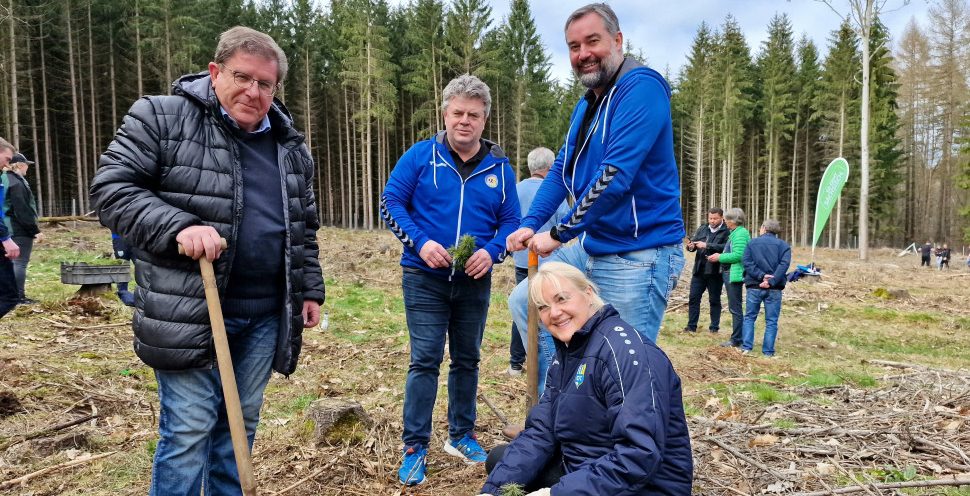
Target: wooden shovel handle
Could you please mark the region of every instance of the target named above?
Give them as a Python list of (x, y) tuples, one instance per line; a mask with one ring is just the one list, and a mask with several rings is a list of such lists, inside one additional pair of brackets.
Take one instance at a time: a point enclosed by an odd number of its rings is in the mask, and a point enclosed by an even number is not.
[[(204, 257), (199, 257), (199, 262), (201, 275), (204, 287), (219, 372), (221, 380), (231, 439), (242, 491), (245, 496), (256, 496), (257, 487), (247, 435), (238, 392), (218, 290), (212, 263)], [(222, 248), (227, 249), (227, 241), (222, 238)], [(184, 254), (182, 247), (179, 244), (179, 252)]]

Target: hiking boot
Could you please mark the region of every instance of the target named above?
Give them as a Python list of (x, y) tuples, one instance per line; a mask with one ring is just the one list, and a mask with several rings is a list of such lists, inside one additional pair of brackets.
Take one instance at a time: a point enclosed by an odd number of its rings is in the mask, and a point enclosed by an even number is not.
[(719, 344), (720, 347), (729, 348), (736, 348), (740, 346), (738, 345), (733, 342), (729, 340)]
[(419, 445), (408, 446), (403, 453), (403, 460), (400, 468), (398, 472), (399, 482), (405, 485), (417, 485), (425, 483), (427, 449)]
[(464, 459), (466, 464), (471, 465), (486, 462), (487, 454), (482, 448), (477, 441), (475, 434), (467, 434), (458, 440), (448, 440), (444, 445), (444, 452)]
[(710, 328), (708, 329), (709, 333), (715, 334), (719, 332), (719, 329), (717, 328)]
[(505, 373), (510, 376), (515, 377), (521, 376), (523, 373), (523, 369), (522, 365), (514, 365), (510, 364), (506, 370)]
[(502, 429), (502, 434), (506, 439), (511, 440), (515, 439), (524, 429), (523, 425), (515, 424), (510, 424)]
[(693, 333), (696, 332), (696, 328), (687, 327), (683, 327), (683, 332), (689, 332)]

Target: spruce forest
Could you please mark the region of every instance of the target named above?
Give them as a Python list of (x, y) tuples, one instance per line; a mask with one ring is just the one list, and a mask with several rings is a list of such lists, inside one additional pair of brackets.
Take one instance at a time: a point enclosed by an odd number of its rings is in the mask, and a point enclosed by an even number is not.
[[(99, 159), (129, 106), (139, 95), (164, 94), (179, 75), (203, 70), (212, 57), (219, 32), (237, 24), (247, 25), (273, 35), (289, 57), (290, 73), (279, 96), (305, 136), (317, 165), (316, 187), (322, 224), (362, 230), (379, 227), (378, 196), (396, 159), (412, 144), (441, 128), (441, 89), (455, 74), (476, 73), (492, 87), (493, 107), (484, 136), (500, 143), (522, 176), (527, 175), (526, 156), (536, 145), (559, 149), (573, 104), (584, 90), (577, 82), (552, 79), (548, 46), (565, 43), (562, 39), (540, 39), (528, 0), (511, 0), (508, 17), (495, 18), (489, 0), (413, 0), (401, 6), (381, 0), (0, 0), (0, 134), (37, 163), (28, 176), (43, 216), (89, 212), (87, 189)], [(765, 26), (742, 26), (730, 15), (717, 24), (699, 23), (683, 68), (658, 68), (674, 86), (673, 108), (684, 217), (689, 229), (702, 223), (710, 206), (743, 207), (752, 224), (766, 217), (779, 218), (794, 244), (810, 243), (817, 185), (825, 166), (835, 157), (846, 156), (853, 170), (821, 244), (832, 247), (856, 247), (860, 237), (860, 211), (868, 210), (868, 245), (900, 247), (928, 240), (959, 246), (970, 239), (970, 90), (970, 5), (967, 0), (930, 0), (927, 26), (912, 21), (902, 33), (889, 32), (875, 17), (863, 48), (858, 24), (835, 14), (860, 0), (818, 2), (818, 9), (831, 9), (832, 30), (824, 47), (799, 34), (798, 22), (780, 13), (769, 22), (766, 41), (753, 47), (744, 32)], [(860, 164), (864, 52), (869, 55), (868, 207), (863, 203)], [(652, 48), (627, 38), (628, 55), (649, 61)], [(569, 9), (550, 14), (565, 18)]]

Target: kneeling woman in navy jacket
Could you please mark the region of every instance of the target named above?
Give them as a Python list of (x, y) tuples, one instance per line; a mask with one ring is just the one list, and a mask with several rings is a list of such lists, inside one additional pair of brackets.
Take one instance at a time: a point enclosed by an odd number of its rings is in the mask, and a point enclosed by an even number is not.
[(530, 288), (530, 296), (538, 307), (540, 319), (556, 340), (557, 356), (549, 370), (547, 385), (538, 405), (531, 410), (524, 430), (511, 444), (493, 449), (486, 464), (489, 475), (481, 493), (498, 495), (506, 484), (519, 484), (536, 495), (670, 495), (682, 496), (691, 494), (692, 462), (689, 434), (683, 409), (680, 380), (666, 355), (652, 342), (642, 340), (634, 328), (622, 320), (614, 308), (601, 300), (594, 285), (576, 268), (560, 262), (546, 262), (539, 270)]

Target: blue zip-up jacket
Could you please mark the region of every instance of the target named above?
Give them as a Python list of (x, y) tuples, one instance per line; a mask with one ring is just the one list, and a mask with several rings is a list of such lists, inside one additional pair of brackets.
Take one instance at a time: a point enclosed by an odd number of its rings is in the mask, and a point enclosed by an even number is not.
[(519, 226), (520, 210), (516, 189), (516, 178), (508, 159), (497, 144), (484, 140), (490, 151), (467, 179), (462, 179), (445, 143), (445, 132), (441, 131), (433, 138), (415, 143), (399, 160), (391, 173), (381, 198), (381, 216), (389, 228), (404, 245), (401, 261), (401, 266), (417, 268), (444, 277), (451, 277), (455, 271), (451, 268), (431, 269), (419, 256), (420, 249), (429, 240), (434, 240), (446, 248), (456, 246), (461, 236), (467, 234), (475, 236), (477, 249), (484, 248), (491, 256), (493, 263), (501, 263), (507, 255), (504, 239)]
[(745, 287), (757, 287), (762, 281), (766, 274), (772, 274), (774, 278), (770, 279), (770, 289), (784, 289), (787, 281), (786, 273), (791, 261), (791, 250), (789, 245), (772, 233), (766, 233), (756, 238), (752, 239), (747, 245), (743, 254), (744, 278)]
[(584, 136), (578, 135), (589, 101), (582, 97), (573, 111), (566, 140), (521, 225), (537, 232), (568, 194), (576, 201), (568, 216), (556, 228), (563, 243), (578, 236), (586, 252), (592, 255), (616, 254), (680, 243), (685, 234), (681, 210), (678, 171), (674, 156), (669, 86), (660, 74), (628, 58), (619, 71), (616, 84), (608, 90), (604, 101)]
[(531, 410), (524, 431), (510, 444), (501, 461), (492, 471), (481, 492), (498, 495), (503, 485), (510, 483), (529, 484), (556, 454), (561, 451), (565, 475), (551, 489), (552, 496), (629, 496), (660, 495), (681, 496), (691, 494), (693, 470), (689, 433), (683, 409), (681, 383), (668, 358), (654, 343), (642, 340), (638, 331), (621, 319), (612, 305), (605, 305), (572, 337), (568, 347), (556, 340), (557, 358), (550, 367), (546, 388), (538, 405)]

